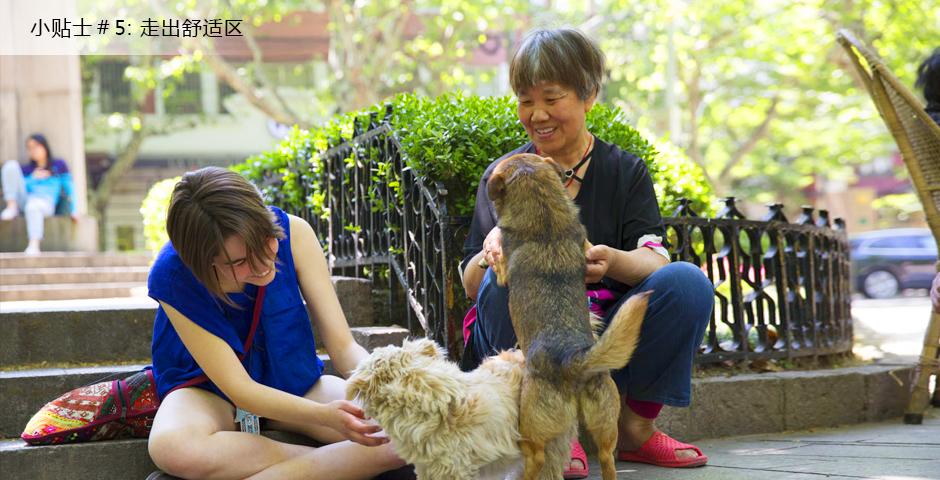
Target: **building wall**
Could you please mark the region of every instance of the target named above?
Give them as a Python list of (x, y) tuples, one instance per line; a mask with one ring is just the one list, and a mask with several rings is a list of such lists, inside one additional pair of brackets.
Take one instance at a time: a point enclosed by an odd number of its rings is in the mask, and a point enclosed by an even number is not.
[[(60, 55), (2, 55), (0, 59), (0, 161), (15, 160), (26, 163), (25, 138), (32, 133), (42, 133), (48, 138), (53, 155), (66, 161), (73, 175), (76, 210), (80, 218), (78, 225), (72, 224), (71, 241), (75, 245), (66, 249), (95, 250), (97, 245), (97, 232), (94, 219), (87, 216), (86, 174), (80, 66), (79, 57)], [(24, 2), (0, 2), (0, 35), (23, 27), (32, 11)], [(74, 1), (69, 0), (48, 0), (43, 4), (66, 17), (73, 17), (75, 13)]]

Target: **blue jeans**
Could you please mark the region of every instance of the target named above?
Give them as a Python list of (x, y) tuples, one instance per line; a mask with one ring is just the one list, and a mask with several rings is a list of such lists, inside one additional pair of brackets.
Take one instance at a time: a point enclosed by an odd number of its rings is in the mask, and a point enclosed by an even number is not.
[[(603, 321), (609, 324), (614, 312), (633, 294), (649, 290), (653, 291), (645, 317), (638, 346), (628, 365), (623, 369), (611, 372), (620, 392), (632, 399), (659, 403), (679, 407), (690, 405), (692, 362), (701, 342), (714, 305), (714, 286), (696, 266), (685, 262), (674, 262), (659, 269), (625, 295), (610, 309)], [(508, 311), (508, 287), (498, 287), (493, 269), (487, 269), (478, 291), (477, 316), (472, 332), (478, 363), (486, 356), (515, 346), (516, 340)]]

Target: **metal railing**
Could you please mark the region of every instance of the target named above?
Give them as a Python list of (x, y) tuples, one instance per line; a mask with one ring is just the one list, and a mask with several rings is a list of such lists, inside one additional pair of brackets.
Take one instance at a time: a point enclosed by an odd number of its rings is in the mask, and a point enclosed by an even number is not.
[[(429, 336), (448, 348), (453, 356), (462, 349), (461, 320), (469, 304), (464, 295), (457, 268), (470, 218), (447, 215), (447, 192), (441, 183), (430, 181), (406, 165), (400, 146), (389, 123), (391, 106), (381, 121), (373, 113), (365, 129), (358, 125), (350, 141), (333, 140), (326, 151), (296, 160), (287, 168), (305, 200), (319, 196), (315, 206), (310, 202), (298, 209), (282, 195), (283, 176), (269, 172), (261, 186), (270, 202), (309, 221), (326, 248), (333, 273), (381, 280), (381, 267), (386, 267), (390, 312), (399, 311), (412, 332)], [(815, 220), (812, 208), (805, 208), (796, 223), (788, 223), (779, 204), (770, 206), (770, 212), (762, 221), (748, 220), (736, 209), (734, 198), (727, 198), (724, 209), (714, 218), (699, 218), (684, 200), (673, 217), (664, 219), (673, 259), (699, 265), (715, 286), (716, 303), (697, 363), (828, 355), (852, 350), (848, 244), (843, 222), (837, 218), (833, 229), (824, 209)], [(397, 283), (404, 295), (393, 295)]]
[(812, 207), (803, 207), (802, 213), (795, 223), (790, 223), (784, 215), (782, 204), (770, 204), (768, 214), (760, 221), (746, 219), (737, 209), (734, 197), (728, 197), (722, 210), (713, 218), (699, 218), (684, 199), (673, 217), (664, 220), (672, 248), (673, 260), (686, 261), (701, 267), (715, 287), (716, 302), (697, 362), (706, 363), (734, 360), (789, 358), (837, 354), (851, 351), (853, 334), (850, 301), (849, 247), (844, 222), (837, 218), (833, 229), (827, 210), (820, 210), (816, 219)]

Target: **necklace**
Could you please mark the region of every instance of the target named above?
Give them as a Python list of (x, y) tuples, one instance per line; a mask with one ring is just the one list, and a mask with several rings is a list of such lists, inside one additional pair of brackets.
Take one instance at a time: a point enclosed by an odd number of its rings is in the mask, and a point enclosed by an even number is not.
[[(565, 180), (563, 185), (567, 188), (575, 179), (580, 183), (583, 183), (583, 178), (579, 177), (577, 174), (580, 169), (585, 163), (591, 159), (592, 148), (594, 139), (593, 135), (591, 135), (590, 141), (582, 156), (581, 160), (572, 168), (564, 171)], [(536, 154), (541, 155), (540, 149), (536, 146)]]

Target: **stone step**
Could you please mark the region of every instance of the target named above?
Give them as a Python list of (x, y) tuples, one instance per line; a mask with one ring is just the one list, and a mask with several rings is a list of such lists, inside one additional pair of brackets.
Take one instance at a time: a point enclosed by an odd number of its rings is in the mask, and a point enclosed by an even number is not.
[[(70, 216), (55, 216), (47, 217), (44, 221), (44, 235), (40, 246), (43, 251), (62, 251), (91, 252), (97, 251), (97, 221), (95, 217), (84, 215), (77, 217), (77, 221), (73, 221)], [(26, 223), (23, 216), (19, 216), (11, 220), (0, 221), (0, 252), (22, 252), (27, 246), (27, 236)], [(0, 268), (4, 268), (1, 263)]]
[(10, 268), (0, 270), (0, 286), (11, 285), (59, 284), (64, 283), (101, 283), (127, 282), (146, 283), (150, 267), (144, 266), (123, 266), (121, 267), (57, 267), (35, 268)]
[(23, 285), (0, 285), (0, 302), (22, 301), (29, 300), (57, 300), (103, 298), (146, 296), (146, 282), (101, 282), (99, 283), (66, 283)]
[[(79, 387), (130, 376), (150, 363), (115, 365), (90, 367), (52, 368), (12, 371), (0, 371), (0, 390), (4, 394), (0, 398), (0, 411), (4, 412), (0, 419), (0, 438), (18, 438), (29, 420), (43, 405), (69, 391)], [(324, 363), (324, 373), (331, 375), (337, 374), (328, 355), (318, 355)]]
[(15, 268), (43, 268), (66, 267), (106, 267), (149, 266), (153, 256), (149, 253), (92, 253), (43, 251), (40, 255), (30, 256), (20, 253), (0, 253), (0, 270)]
[[(136, 308), (71, 310), (38, 312), (32, 311), (21, 312), (9, 311), (0, 312), (0, 321), (4, 334), (0, 336), (0, 369), (9, 369), (19, 365), (72, 362), (83, 363), (103, 363), (136, 361), (149, 358), (155, 312), (153, 304)], [(354, 338), (369, 351), (381, 345), (400, 344), (410, 333), (407, 329), (396, 326), (370, 326), (366, 327), (351, 327)], [(317, 349), (323, 349), (321, 336), (316, 335)]]
[(65, 368), (54, 368), (14, 371), (0, 371), (0, 390), (3, 394), (0, 398), (0, 407), (4, 413), (0, 417), (0, 437), (11, 438), (18, 438), (29, 419), (46, 403), (75, 388), (117, 378), (124, 378), (142, 369), (144, 364), (116, 365), (93, 367)]
[[(96, 442), (47, 446), (30, 446), (21, 440), (17, 439), (0, 439), (0, 462), (5, 472), (17, 472), (17, 478), (27, 478), (33, 480), (59, 480), (67, 473), (67, 478), (82, 479), (113, 479), (144, 480), (149, 474), (157, 469), (149, 457), (146, 439), (126, 439)], [(316, 446), (316, 442), (304, 436), (287, 432), (264, 430), (262, 435), (282, 442)]]
[[(83, 300), (48, 302), (15, 302), (2, 304), (0, 313), (0, 370), (19, 365), (34, 365), (42, 362), (55, 363), (72, 362), (101, 364), (115, 362), (131, 362), (149, 358), (156, 304), (151, 298), (129, 298), (125, 299), (106, 299), (97, 304), (94, 300)], [(401, 327), (377, 326), (373, 324), (371, 296), (364, 297), (371, 301), (362, 301), (362, 282), (334, 276), (334, 284), (342, 301), (341, 305), (357, 341), (369, 350), (378, 346), (401, 342), (409, 332)], [(315, 335), (318, 348), (322, 348), (322, 335)]]
[[(0, 325), (4, 334), (0, 336), (0, 369), (7, 369), (17, 365), (33, 365), (41, 362), (58, 363), (70, 362), (103, 364), (117, 362), (140, 361), (149, 359), (156, 302), (148, 298), (135, 299), (136, 304), (118, 303), (115, 307), (92, 305), (75, 306), (73, 302), (47, 302), (56, 304), (49, 306), (31, 306), (19, 309), (6, 306), (0, 310)], [(113, 299), (108, 299), (109, 303), (115, 303)]]
[(113, 479), (144, 480), (148, 474), (157, 469), (149, 457), (146, 439), (131, 439), (36, 447), (28, 445), (20, 439), (12, 439), (0, 440), (0, 463), (4, 472), (3, 478), (18, 478), (36, 480), (51, 480), (64, 478), (77, 479)]

